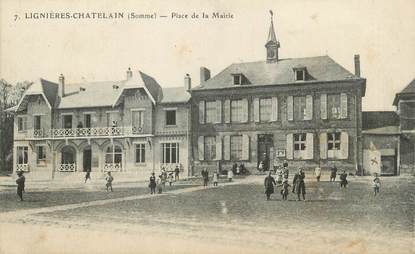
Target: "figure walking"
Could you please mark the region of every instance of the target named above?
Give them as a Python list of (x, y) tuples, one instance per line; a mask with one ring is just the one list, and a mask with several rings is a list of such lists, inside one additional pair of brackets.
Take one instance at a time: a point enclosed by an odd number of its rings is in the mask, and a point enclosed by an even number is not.
[(347, 178), (347, 174), (343, 169), (343, 171), (340, 175), (340, 187), (342, 188), (346, 188), (348, 183)]
[(380, 183), (380, 178), (378, 177), (378, 173), (375, 173), (374, 176), (373, 182), (374, 196), (375, 196), (379, 193), (380, 189), (381, 181)]
[(87, 181), (88, 180), (92, 181), (91, 180), (91, 174), (90, 176), (91, 171), (89, 168), (86, 172), (85, 177), (85, 184)]
[(337, 170), (336, 166), (333, 166), (331, 169), (330, 181), (333, 182), (336, 180)]
[(300, 195), (302, 195), (304, 202), (305, 200), (306, 188), (304, 178), (305, 178), (305, 174), (303, 170), (304, 169), (299, 169), (298, 173), (295, 174), (293, 181), (293, 192), (297, 193), (298, 201), (301, 201)]
[(156, 182), (155, 173), (153, 172), (150, 177), (149, 180), (149, 184), (150, 192), (151, 194), (155, 194), (156, 193), (155, 189), (156, 191)]
[(107, 193), (109, 191), (113, 192), (113, 190), (112, 183), (114, 179), (112, 175), (111, 176), (111, 172), (107, 172), (107, 175), (105, 179), (106, 181), (106, 189)]
[(22, 200), (23, 202), (23, 192), (25, 192), (25, 178), (22, 171), (18, 171), (20, 172), (17, 172), (18, 178), (16, 179), (17, 189), (17, 194), (19, 197), (21, 202)]
[(264, 183), (266, 198), (267, 201), (270, 200), (271, 194), (274, 193), (274, 185), (276, 185), (275, 179), (272, 176), (271, 170), (266, 178), (265, 177)]

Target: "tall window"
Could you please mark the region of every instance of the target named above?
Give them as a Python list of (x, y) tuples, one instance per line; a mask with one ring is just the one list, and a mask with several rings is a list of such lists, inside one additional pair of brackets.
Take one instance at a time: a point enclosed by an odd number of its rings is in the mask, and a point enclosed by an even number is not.
[(18, 116), (17, 120), (18, 124), (18, 131), (26, 131), (27, 129), (27, 117), (25, 116)]
[(233, 81), (234, 85), (241, 85), (242, 83), (242, 75), (240, 74), (234, 74), (233, 77)]
[(107, 112), (107, 127), (115, 127), (119, 126), (120, 122), (119, 124), (120, 117), (118, 112)]
[(179, 144), (177, 143), (163, 143), (162, 146), (162, 163), (179, 163)]
[(204, 151), (205, 155), (204, 156), (205, 160), (214, 160), (216, 157), (216, 138), (213, 136), (205, 136), (204, 139)]
[(331, 119), (340, 119), (341, 109), (341, 103), (340, 94), (328, 94), (327, 97), (328, 114), (328, 118)]
[(107, 147), (105, 157), (105, 163), (110, 163), (121, 164), (122, 162), (122, 150), (120, 146), (116, 145), (111, 145)]
[(46, 159), (45, 146), (37, 146), (37, 158), (38, 162), (40, 160), (44, 160)]
[(242, 136), (231, 136), (230, 140), (231, 160), (241, 160), (242, 158)]
[(176, 110), (166, 110), (166, 125), (176, 125)]
[(232, 100), (231, 103), (231, 121), (234, 122), (242, 122), (243, 114), (243, 109), (242, 100)]
[(143, 126), (143, 116), (144, 112), (142, 111), (132, 111), (132, 127), (136, 129), (138, 131), (142, 130)]
[(305, 119), (306, 111), (306, 97), (304, 96), (295, 96), (293, 101), (294, 105), (294, 120), (303, 120)]
[(305, 79), (305, 70), (303, 69), (297, 69), (299, 70), (295, 70), (295, 75), (296, 81), (304, 81)]
[(340, 150), (341, 138), (341, 134), (340, 132), (336, 132), (334, 133), (328, 133), (327, 136), (327, 140), (328, 150)]
[(91, 114), (85, 114), (84, 117), (85, 128), (91, 128)]
[(271, 98), (267, 98), (265, 99), (260, 99), (260, 121), (265, 122), (270, 121), (271, 119), (272, 101), (272, 99)]
[(145, 145), (144, 143), (142, 144), (136, 144), (135, 147), (135, 162), (138, 163), (145, 163)]
[(71, 129), (72, 127), (72, 115), (63, 115), (63, 128), (67, 129)]
[(28, 164), (28, 147), (26, 146), (18, 146), (17, 149), (17, 164)]
[(300, 133), (302, 134), (295, 134), (293, 135), (294, 139), (294, 151), (302, 151), (306, 149), (306, 134), (304, 133)]
[(206, 107), (205, 105), (206, 115), (206, 123), (214, 123), (216, 120), (216, 102), (214, 101), (206, 101)]

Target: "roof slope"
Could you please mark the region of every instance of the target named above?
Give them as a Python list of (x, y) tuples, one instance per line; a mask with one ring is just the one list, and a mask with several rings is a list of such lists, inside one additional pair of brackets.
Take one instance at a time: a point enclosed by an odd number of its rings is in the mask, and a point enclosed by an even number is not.
[(413, 79), (401, 92), (396, 94), (393, 103), (393, 105), (397, 106), (399, 99), (408, 97), (415, 98), (415, 79)]
[(161, 103), (184, 103), (188, 102), (190, 98), (190, 94), (183, 88), (185, 87), (169, 87), (167, 88), (163, 88), (162, 91), (162, 95)]
[(293, 68), (300, 66), (306, 67), (307, 71), (307, 79), (304, 83), (315, 81), (332, 81), (356, 79), (360, 79), (337, 63), (333, 59), (328, 56), (319, 56), (315, 57), (282, 59), (274, 63), (268, 63), (265, 61), (242, 63), (235, 63), (230, 65), (217, 75), (198, 86), (192, 89), (193, 90), (213, 89), (234, 87), (233, 82), (232, 74), (240, 73), (243, 74), (251, 85), (280, 85), (294, 83), (298, 83), (295, 79)]
[(393, 126), (399, 126), (399, 116), (393, 111), (370, 111), (368, 112), (362, 112), (362, 130), (366, 130), (375, 129)]

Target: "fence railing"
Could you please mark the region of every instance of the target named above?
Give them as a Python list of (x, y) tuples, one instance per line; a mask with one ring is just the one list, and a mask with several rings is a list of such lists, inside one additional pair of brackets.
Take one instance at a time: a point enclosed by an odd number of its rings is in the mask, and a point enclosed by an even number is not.
[(104, 166), (104, 171), (107, 172), (111, 171), (112, 172), (118, 172), (122, 171), (122, 164), (120, 163), (105, 163)]
[(16, 171), (20, 171), (27, 172), (29, 171), (29, 165), (27, 164), (17, 164), (16, 167)]
[(57, 170), (61, 172), (75, 172), (77, 168), (76, 165), (76, 163), (69, 163), (65, 164), (59, 164)]
[(43, 129), (35, 129), (27, 131), (27, 138), (55, 138), (78, 137), (91, 137), (114, 136), (138, 135), (143, 134), (143, 127), (133, 127), (96, 127), (88, 128), (54, 129), (47, 130)]

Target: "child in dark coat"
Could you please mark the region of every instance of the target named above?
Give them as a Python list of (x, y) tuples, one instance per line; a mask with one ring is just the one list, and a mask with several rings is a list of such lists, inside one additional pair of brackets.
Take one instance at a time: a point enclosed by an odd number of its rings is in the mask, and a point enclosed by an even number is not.
[(288, 180), (289, 179), (285, 179), (282, 184), (281, 184), (277, 186), (282, 186), (281, 192), (282, 198), (283, 200), (287, 200), (287, 199), (289, 192), (289, 187), (291, 187), (291, 185), (289, 185)]

